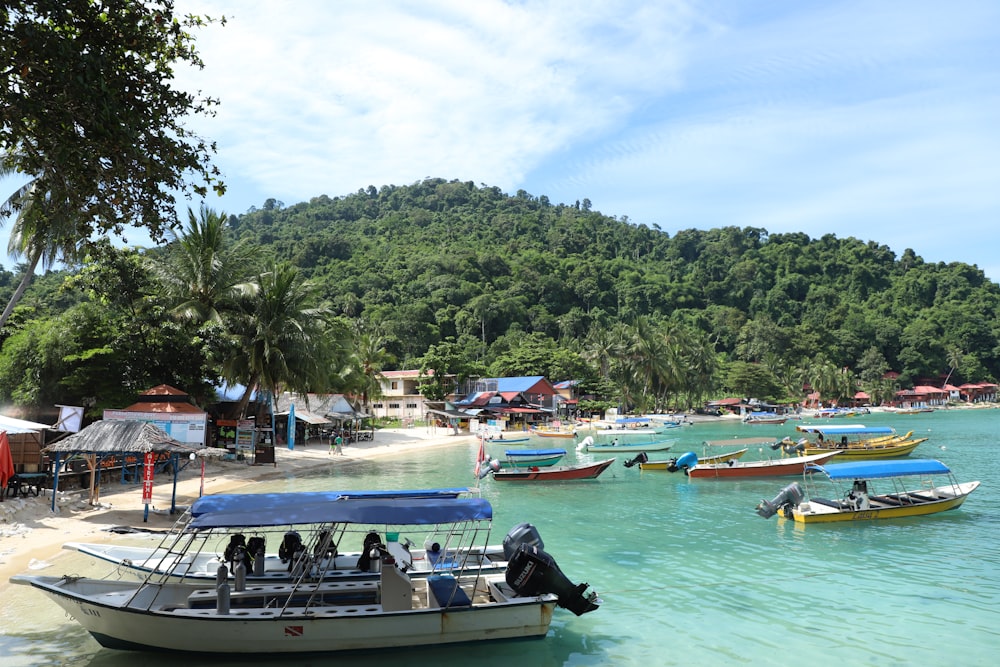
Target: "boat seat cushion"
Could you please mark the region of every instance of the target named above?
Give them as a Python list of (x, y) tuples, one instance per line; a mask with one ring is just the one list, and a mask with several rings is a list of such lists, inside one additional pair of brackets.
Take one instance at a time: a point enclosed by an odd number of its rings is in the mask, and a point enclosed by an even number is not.
[(440, 607), (464, 607), (471, 606), (472, 603), (467, 594), (459, 587), (456, 579), (449, 575), (432, 575), (427, 578), (427, 584), (430, 591)]

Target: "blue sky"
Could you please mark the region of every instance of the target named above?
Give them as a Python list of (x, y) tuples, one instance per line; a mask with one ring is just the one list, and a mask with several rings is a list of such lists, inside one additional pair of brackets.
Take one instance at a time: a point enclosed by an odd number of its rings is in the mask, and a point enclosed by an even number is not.
[(216, 140), (229, 193), (207, 205), (237, 215), (273, 197), (289, 205), (320, 195), (345, 195), (370, 185), (409, 184), (430, 176), (494, 185), (512, 194), (520, 188), (558, 204), (589, 198), (595, 210), (667, 231), (732, 225), (877, 241), (899, 254), (909, 247), (929, 262), (960, 261), (976, 265), (1000, 282), (1000, 4), (991, 0), (921, 1), (744, 2), (739, 0), (697, 2), (426, 0), (372, 2), (177, 0), (178, 11), (228, 16), (227, 25), (197, 32), (205, 70), (177, 72), (180, 85), (222, 99), (218, 116), (188, 123), (201, 135)]

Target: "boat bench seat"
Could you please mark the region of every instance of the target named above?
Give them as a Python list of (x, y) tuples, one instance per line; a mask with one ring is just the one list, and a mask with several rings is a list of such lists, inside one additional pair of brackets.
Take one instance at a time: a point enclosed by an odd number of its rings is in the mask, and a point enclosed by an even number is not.
[(457, 607), (466, 607), (471, 606), (472, 602), (466, 593), (459, 587), (456, 579), (449, 575), (432, 575), (427, 577), (428, 597), (428, 606), (444, 607), (448, 608)]
[[(312, 584), (296, 588), (287, 584), (264, 585), (248, 586), (244, 591), (230, 591), (230, 604), (231, 608), (297, 606), (309, 603), (340, 604), (373, 604), (378, 602), (378, 582), (371, 581), (322, 583), (318, 585)], [(188, 607), (192, 609), (214, 608), (218, 601), (218, 594), (215, 588), (194, 590), (188, 597)]]
[(893, 496), (887, 495), (878, 495), (870, 497), (870, 501), (882, 504), (889, 505), (900, 506), (904, 503), (898, 498)]
[(839, 501), (822, 498), (810, 498), (809, 502), (827, 506), (838, 509), (846, 509), (843, 504)]

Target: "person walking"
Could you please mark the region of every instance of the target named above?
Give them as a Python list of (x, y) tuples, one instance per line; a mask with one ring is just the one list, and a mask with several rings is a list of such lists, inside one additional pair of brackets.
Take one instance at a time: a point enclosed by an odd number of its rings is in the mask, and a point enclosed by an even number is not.
[(342, 436), (338, 433), (334, 440), (335, 446), (334, 453), (338, 455), (343, 455), (342, 447), (343, 441)]

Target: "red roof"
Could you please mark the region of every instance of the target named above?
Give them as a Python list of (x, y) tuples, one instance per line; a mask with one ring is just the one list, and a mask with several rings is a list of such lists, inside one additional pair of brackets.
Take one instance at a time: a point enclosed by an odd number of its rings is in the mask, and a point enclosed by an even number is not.
[(126, 412), (178, 413), (193, 414), (205, 414), (205, 412), (192, 404), (184, 402), (139, 402), (120, 410)]

